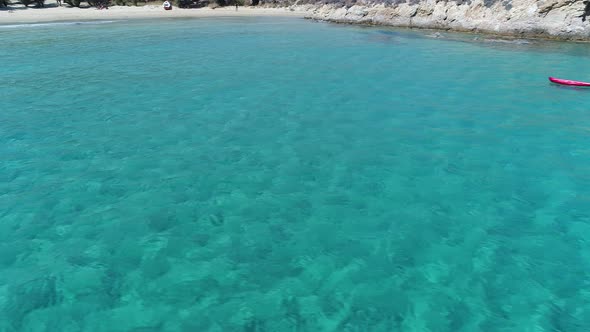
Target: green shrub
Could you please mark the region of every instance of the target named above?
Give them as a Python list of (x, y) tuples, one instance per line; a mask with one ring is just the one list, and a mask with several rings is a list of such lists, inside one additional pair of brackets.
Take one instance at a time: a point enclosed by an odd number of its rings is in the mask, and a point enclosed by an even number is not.
[(26, 7), (27, 7), (31, 4), (32, 4), (34, 0), (20, 0), (21, 4), (22, 4)]
[(99, 8), (104, 8), (109, 6), (110, 5), (110, 1), (108, 0), (87, 0), (88, 4), (91, 6)]
[(71, 6), (76, 7), (80, 7), (81, 0), (64, 0), (64, 2)]

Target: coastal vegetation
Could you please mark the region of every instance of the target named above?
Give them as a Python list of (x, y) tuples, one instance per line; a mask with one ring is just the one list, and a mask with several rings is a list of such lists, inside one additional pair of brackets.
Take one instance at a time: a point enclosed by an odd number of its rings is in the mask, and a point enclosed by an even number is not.
[(21, 0), (21, 3), (26, 6), (24, 7), (28, 7), (32, 4), (34, 4), (38, 7), (44, 7), (45, 0)]
[[(105, 8), (112, 5), (121, 6), (141, 6), (149, 3), (147, 0), (63, 0), (64, 3), (71, 7), (83, 7), (85, 4), (90, 7)], [(183, 8), (199, 8), (213, 5), (217, 7), (229, 6), (233, 6), (237, 5), (242, 6), (246, 3), (242, 0), (174, 0), (174, 4), (178, 7)], [(45, 7), (45, 0), (20, 0), (16, 1), (4, 0), (0, 0), (0, 8), (5, 8), (20, 4), (26, 7), (33, 6), (40, 8)], [(249, 5), (256, 5), (260, 2), (257, 0), (251, 0)]]

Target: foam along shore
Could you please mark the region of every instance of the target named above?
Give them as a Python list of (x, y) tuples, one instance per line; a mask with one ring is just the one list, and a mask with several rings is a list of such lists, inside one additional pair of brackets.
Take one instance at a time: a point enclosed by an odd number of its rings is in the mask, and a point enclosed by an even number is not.
[(54, 2), (45, 2), (52, 7), (43, 8), (10, 8), (0, 10), (0, 25), (5, 25), (25, 23), (36, 23), (68, 21), (110, 20), (131, 19), (141, 19), (175, 17), (179, 18), (200, 17), (256, 16), (274, 16), (279, 17), (283, 16), (300, 17), (304, 17), (305, 13), (300, 11), (292, 10), (285, 8), (271, 8), (241, 7), (236, 11), (235, 7), (188, 9), (183, 9), (176, 7), (170, 11), (166, 11), (160, 6), (149, 5), (133, 7), (123, 6), (112, 6), (107, 9), (99, 10), (95, 8), (74, 8), (65, 6), (59, 7), (53, 6)]

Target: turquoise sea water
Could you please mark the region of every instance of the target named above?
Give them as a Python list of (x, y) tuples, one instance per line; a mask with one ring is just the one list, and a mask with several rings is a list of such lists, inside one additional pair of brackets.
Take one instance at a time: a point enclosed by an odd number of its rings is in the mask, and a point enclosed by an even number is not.
[(0, 331), (568, 331), (590, 331), (590, 90), (559, 88), (548, 83), (547, 76), (590, 80), (588, 45), (535, 42), (524, 44), (457, 35), (431, 39), (430, 33), (333, 25), (293, 19), (241, 18), (0, 27)]

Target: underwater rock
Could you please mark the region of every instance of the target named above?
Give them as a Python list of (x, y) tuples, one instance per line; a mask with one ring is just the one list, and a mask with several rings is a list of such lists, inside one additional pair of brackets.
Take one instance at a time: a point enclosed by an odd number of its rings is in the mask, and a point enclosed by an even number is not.
[(209, 222), (214, 226), (219, 226), (223, 225), (224, 221), (224, 217), (222, 213), (218, 212), (219, 213), (210, 214), (208, 217)]
[(57, 305), (62, 301), (62, 297), (57, 288), (57, 278), (53, 276), (48, 276), (31, 280), (18, 285), (13, 288), (5, 308), (0, 309), (0, 316), (4, 310), (5, 317), (10, 317), (14, 328), (18, 330), (26, 316), (33, 311), (50, 307)]

